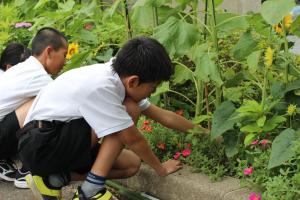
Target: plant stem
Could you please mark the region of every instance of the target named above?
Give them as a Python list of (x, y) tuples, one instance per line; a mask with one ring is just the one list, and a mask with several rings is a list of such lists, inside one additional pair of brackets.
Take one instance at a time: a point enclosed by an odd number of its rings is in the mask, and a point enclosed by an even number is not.
[[(210, 112), (209, 101), (208, 97), (209, 91), (208, 85), (206, 83), (205, 86), (205, 103), (207, 116)], [(205, 0), (205, 9), (204, 24), (207, 25), (208, 11), (208, 0)], [(204, 26), (204, 39), (206, 43), (207, 35), (206, 29)], [(211, 124), (209, 120), (208, 123), (208, 129), (211, 130)]]
[(197, 93), (196, 108), (195, 113), (195, 117), (199, 116), (200, 114), (201, 116), (201, 112), (203, 105), (203, 95), (204, 83), (200, 80), (199, 79), (195, 82), (197, 82), (197, 88), (196, 86)]
[(264, 108), (267, 95), (267, 91), (266, 91), (268, 79), (267, 81), (268, 69), (269, 68), (265, 66), (264, 76), (264, 80), (262, 94), (262, 101), (261, 103), (262, 105), (263, 110)]
[[(212, 30), (213, 36), (212, 34), (213, 39), (214, 47), (217, 53), (217, 57), (216, 62), (219, 74), (220, 72), (220, 77), (221, 77), (221, 73), (219, 61), (219, 49), (218, 45), (217, 30), (216, 23), (215, 6), (215, 2), (216, 1), (212, 0), (212, 4), (213, 20)], [(216, 101), (215, 106), (218, 107), (221, 103), (222, 90), (222, 86), (218, 86), (220, 87), (216, 87)]]
[(123, 0), (125, 13), (125, 18), (126, 30), (128, 35), (128, 39), (131, 39), (132, 37), (132, 33), (130, 21), (128, 8), (127, 1), (128, 0)]
[[(287, 34), (285, 26), (284, 28), (284, 23), (282, 23), (283, 25), (281, 26), (283, 26), (282, 30), (283, 28), (284, 42), (284, 52), (287, 53), (288, 53), (288, 47)], [(284, 77), (285, 87), (287, 87), (288, 83), (289, 66), (289, 64), (286, 60), (285, 63), (286, 61), (285, 66)]]

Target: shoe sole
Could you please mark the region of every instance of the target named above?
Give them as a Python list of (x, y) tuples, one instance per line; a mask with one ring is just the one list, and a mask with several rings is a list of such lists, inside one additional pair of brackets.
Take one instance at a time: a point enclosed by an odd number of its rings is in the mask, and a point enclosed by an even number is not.
[(26, 181), (21, 181), (15, 180), (14, 183), (15, 187), (21, 189), (29, 189), (28, 185), (27, 185)]
[(0, 173), (0, 178), (6, 181), (12, 182), (16, 179), (15, 178), (11, 178), (4, 175)]
[(27, 174), (29, 175), (26, 175), (25, 180), (26, 178), (26, 182), (28, 186), (31, 190), (33, 194), (36, 199), (37, 200), (43, 200), (43, 198), (41, 194), (36, 186), (36, 185), (31, 174)]

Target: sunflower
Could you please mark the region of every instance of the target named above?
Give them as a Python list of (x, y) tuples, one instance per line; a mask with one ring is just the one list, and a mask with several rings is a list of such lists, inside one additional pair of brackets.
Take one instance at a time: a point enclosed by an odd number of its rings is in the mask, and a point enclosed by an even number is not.
[(281, 24), (276, 24), (278, 25), (274, 25), (273, 27), (276, 33), (280, 34), (278, 35), (283, 35), (283, 30)]
[(265, 52), (265, 59), (264, 57), (265, 61), (265, 65), (266, 67), (270, 67), (272, 65), (273, 61), (273, 53), (274, 53), (272, 49), (269, 47), (268, 47)]
[(292, 23), (292, 16), (290, 13), (289, 15), (285, 16), (283, 20), (283, 24), (286, 29), (289, 29)]
[(68, 51), (66, 57), (67, 59), (71, 59), (71, 58), (74, 54), (78, 53), (78, 43), (70, 43), (68, 47)]

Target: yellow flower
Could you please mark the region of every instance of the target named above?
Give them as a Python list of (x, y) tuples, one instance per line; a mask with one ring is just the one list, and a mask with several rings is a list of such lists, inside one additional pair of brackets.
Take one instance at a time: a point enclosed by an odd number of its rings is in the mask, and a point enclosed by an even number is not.
[(283, 35), (283, 31), (281, 25), (282, 24), (276, 24), (278, 25), (274, 25), (273, 27), (276, 33), (280, 34), (278, 35)]
[(265, 61), (265, 65), (266, 67), (270, 67), (272, 65), (273, 61), (273, 51), (269, 46), (265, 52), (265, 59), (264, 57)]
[(283, 20), (284, 27), (287, 29), (289, 29), (292, 23), (292, 15), (290, 14), (286, 16), (285, 16)]
[(296, 114), (296, 105), (291, 104), (288, 106), (287, 113), (289, 116), (292, 116)]
[(66, 57), (67, 59), (71, 59), (71, 58), (74, 54), (78, 53), (78, 43), (70, 43), (68, 47), (68, 51)]

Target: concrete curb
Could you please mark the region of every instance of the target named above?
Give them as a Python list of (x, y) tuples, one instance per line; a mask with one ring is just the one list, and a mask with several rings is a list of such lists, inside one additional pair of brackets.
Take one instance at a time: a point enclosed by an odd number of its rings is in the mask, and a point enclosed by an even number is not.
[(119, 182), (127, 187), (136, 191), (140, 191), (147, 192), (157, 197), (161, 200), (230, 200), (248, 200), (248, 196), (250, 195), (250, 191), (245, 188), (240, 188), (239, 180), (229, 177), (224, 178), (221, 182), (213, 182), (205, 175), (198, 173), (192, 173), (191, 168), (186, 166), (180, 171), (166, 177), (160, 177), (149, 167), (143, 164), (141, 168), (137, 175), (133, 177), (128, 179), (118, 180)]

